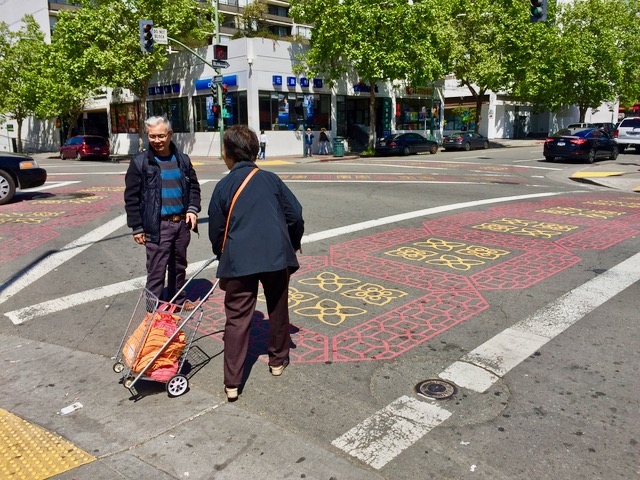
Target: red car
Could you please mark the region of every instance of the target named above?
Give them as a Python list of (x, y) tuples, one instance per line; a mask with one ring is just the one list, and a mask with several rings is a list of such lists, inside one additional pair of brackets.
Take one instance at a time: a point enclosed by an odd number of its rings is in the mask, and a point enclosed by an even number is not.
[(108, 160), (110, 155), (110, 148), (108, 140), (100, 136), (86, 135), (71, 137), (60, 149), (60, 159), (74, 158), (78, 160), (89, 158), (99, 158)]

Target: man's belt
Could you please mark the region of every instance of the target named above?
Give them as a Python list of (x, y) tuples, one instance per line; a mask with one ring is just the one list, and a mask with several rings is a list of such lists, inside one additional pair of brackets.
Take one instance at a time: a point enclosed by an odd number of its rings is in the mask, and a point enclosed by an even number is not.
[(171, 215), (161, 216), (161, 220), (163, 221), (167, 221), (175, 223), (177, 223), (186, 219), (186, 215), (184, 214), (178, 214), (176, 215)]

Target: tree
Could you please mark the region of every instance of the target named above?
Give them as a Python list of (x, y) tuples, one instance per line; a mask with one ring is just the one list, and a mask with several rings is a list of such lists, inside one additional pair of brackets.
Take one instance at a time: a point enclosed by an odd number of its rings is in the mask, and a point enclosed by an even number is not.
[(362, 81), (369, 86), (369, 148), (373, 147), (376, 121), (375, 114), (375, 86), (378, 81), (404, 80), (423, 85), (442, 76), (444, 72), (442, 61), (448, 32), (447, 16), (448, 2), (441, 0), (385, 0), (381, 3), (374, 0), (292, 0), (290, 14), (296, 21), (313, 25), (309, 49), (300, 58), (301, 63), (296, 69), (313, 74), (324, 74), (332, 82), (351, 72), (358, 76), (355, 83)]
[[(173, 0), (169, 2), (158, 2), (154, 0), (133, 0), (126, 2), (115, 0), (82, 0), (82, 8), (75, 12), (61, 11), (53, 37), (60, 36), (59, 42), (68, 46), (67, 51), (80, 61), (78, 75), (88, 75), (93, 77), (89, 84), (128, 89), (140, 99), (139, 132), (143, 133), (149, 83), (154, 74), (162, 68), (166, 61), (166, 48), (157, 44), (154, 53), (150, 54), (141, 52), (139, 40), (139, 19), (153, 20), (155, 27), (165, 28), (169, 37), (175, 38), (192, 47), (202, 46), (205, 38), (213, 32), (214, 26), (210, 20), (212, 16), (212, 6), (193, 0)], [(139, 149), (144, 148), (143, 135), (139, 136)]]
[(448, 70), (455, 75), (459, 83), (467, 87), (475, 100), (475, 132), (479, 129), (482, 104), (487, 91), (508, 91), (513, 85), (515, 72), (523, 62), (522, 56), (528, 47), (521, 33), (528, 28), (529, 11), (524, 9), (521, 2), (506, 0), (477, 0), (472, 2), (461, 2), (456, 6), (450, 19), (454, 33), (451, 39), (451, 46), (447, 62)]
[(15, 120), (17, 124), (17, 146), (18, 152), (23, 153), (22, 134), (22, 124), (25, 119), (36, 114), (38, 107), (44, 94), (42, 78), (47, 49), (43, 33), (31, 15), (26, 15), (22, 20), (22, 25), (19, 31), (10, 31), (8, 27), (4, 22), (0, 22), (0, 86), (2, 93), (0, 97), (0, 112), (4, 112), (5, 117)]
[(637, 97), (640, 87), (637, 70), (640, 46), (638, 20), (626, 0), (577, 0), (573, 3), (559, 4), (555, 23), (534, 25), (542, 30), (525, 70), (521, 70), (514, 92), (523, 98), (552, 111), (557, 111), (565, 106), (575, 105), (579, 108), (580, 122), (584, 122), (588, 109), (597, 109), (603, 102), (614, 102), (620, 94), (623, 98)]

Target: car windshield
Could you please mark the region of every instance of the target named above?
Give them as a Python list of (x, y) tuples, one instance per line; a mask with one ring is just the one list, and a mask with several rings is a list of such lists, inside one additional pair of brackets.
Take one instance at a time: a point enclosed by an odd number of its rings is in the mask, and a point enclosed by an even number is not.
[(454, 132), (450, 134), (446, 135), (449, 137), (465, 136), (465, 132), (460, 131), (458, 132)]
[(383, 141), (391, 141), (399, 138), (400, 136), (400, 134), (393, 134), (384, 138)]
[(105, 139), (98, 137), (86, 137), (84, 142), (88, 145), (97, 145), (101, 146), (106, 144), (106, 143)]

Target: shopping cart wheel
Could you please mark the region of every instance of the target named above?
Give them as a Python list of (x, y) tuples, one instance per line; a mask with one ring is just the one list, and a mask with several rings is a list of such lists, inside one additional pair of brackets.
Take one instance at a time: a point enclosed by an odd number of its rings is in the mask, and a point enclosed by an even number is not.
[(116, 362), (113, 366), (113, 371), (116, 373), (121, 373), (124, 369), (124, 364), (120, 363), (121, 362)]
[(132, 386), (134, 382), (134, 377), (127, 377), (124, 381), (123, 383), (124, 387), (130, 389)]
[(175, 397), (179, 396), (183, 394), (187, 391), (188, 387), (188, 380), (186, 376), (181, 374), (177, 374), (170, 378), (167, 383), (166, 388), (167, 392), (170, 397)]

